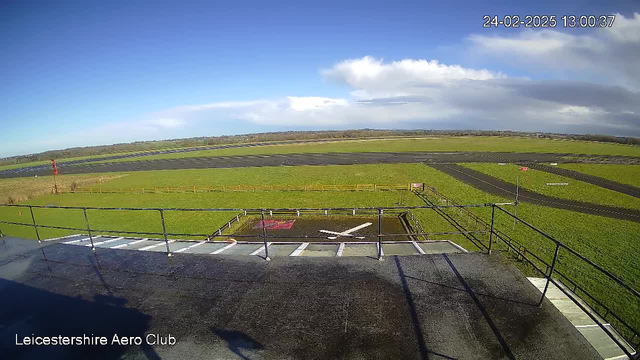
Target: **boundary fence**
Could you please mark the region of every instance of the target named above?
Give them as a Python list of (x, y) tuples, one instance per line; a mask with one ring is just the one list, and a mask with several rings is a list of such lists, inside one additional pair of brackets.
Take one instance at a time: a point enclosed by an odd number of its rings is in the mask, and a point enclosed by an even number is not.
[(162, 187), (133, 187), (121, 188), (89, 187), (59, 188), (57, 193), (88, 193), (93, 194), (122, 193), (133, 194), (176, 193), (196, 193), (219, 192), (231, 192), (238, 191), (242, 192), (257, 191), (400, 191), (423, 190), (424, 186), (422, 183), (411, 183), (407, 184), (363, 184), (341, 185), (318, 184), (296, 185), (236, 185), (202, 186)]

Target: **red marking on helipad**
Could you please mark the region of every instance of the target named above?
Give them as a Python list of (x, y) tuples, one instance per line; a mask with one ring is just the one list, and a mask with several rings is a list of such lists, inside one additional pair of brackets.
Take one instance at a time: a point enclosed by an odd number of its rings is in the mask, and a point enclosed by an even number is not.
[[(295, 221), (296, 220), (264, 220), (264, 226), (266, 229), (273, 230), (286, 230), (291, 229)], [(254, 227), (254, 229), (261, 229), (263, 226), (263, 220), (259, 220)]]

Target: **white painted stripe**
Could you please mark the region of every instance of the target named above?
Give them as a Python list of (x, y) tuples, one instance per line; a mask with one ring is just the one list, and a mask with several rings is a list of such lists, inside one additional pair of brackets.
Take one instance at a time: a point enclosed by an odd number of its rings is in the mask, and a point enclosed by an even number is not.
[[(144, 247), (138, 250), (140, 250), (145, 251), (153, 248), (161, 246), (167, 244), (163, 241), (159, 241), (158, 240), (159, 244), (149, 245), (151, 246)], [(175, 242), (175, 240), (170, 240), (166, 243), (172, 244), (171, 243)]]
[(46, 239), (44, 240), (45, 242), (59, 240), (68, 238), (77, 236), (81, 236), (83, 234), (72, 234), (74, 235), (69, 235), (61, 237)]
[(111, 249), (115, 249), (120, 248), (137, 244), (145, 241), (149, 239), (145, 238), (140, 240), (139, 240), (128, 243), (123, 244), (110, 247)]
[[(587, 325), (577, 325), (574, 327), (579, 328), (584, 328), (599, 327), (599, 325), (597, 324), (591, 324)], [(609, 322), (602, 325), (605, 326), (610, 326)]]
[(338, 249), (336, 256), (341, 257), (343, 253), (345, 247), (345, 243), (341, 243)]
[[(100, 242), (94, 243), (93, 244), (95, 246), (103, 244), (105, 244), (117, 241), (123, 239), (123, 237), (119, 237), (117, 238), (116, 238)], [(92, 244), (88, 244), (84, 246), (91, 246)]]
[[(249, 255), (257, 255), (264, 251), (265, 247), (263, 246), (262, 246), (256, 250)], [(267, 249), (271, 244), (269, 241), (267, 244)]]
[(207, 242), (208, 241), (204, 241), (191, 245), (187, 247), (180, 249), (174, 252), (178, 253), (183, 252), (190, 249), (194, 248), (203, 244)]
[(310, 243), (303, 243), (295, 250), (288, 256), (299, 256), (306, 248), (309, 244)]
[(380, 254), (382, 256), (384, 256), (384, 252), (383, 247), (382, 245), (378, 246), (378, 243), (376, 247), (378, 251), (379, 248)]
[(216, 255), (214, 254), (219, 254), (228, 249), (236, 245), (237, 243), (238, 242), (234, 242), (224, 247), (213, 252), (210, 254)]
[[(64, 244), (73, 244), (79, 242), (85, 241), (90, 239), (90, 237), (85, 238), (71, 241), (64, 242)], [(96, 236), (95, 238), (94, 236), (94, 239), (98, 237), (100, 236)]]
[(426, 254), (425, 253), (423, 249), (414, 241), (412, 241), (412, 243), (418, 252), (422, 255)]

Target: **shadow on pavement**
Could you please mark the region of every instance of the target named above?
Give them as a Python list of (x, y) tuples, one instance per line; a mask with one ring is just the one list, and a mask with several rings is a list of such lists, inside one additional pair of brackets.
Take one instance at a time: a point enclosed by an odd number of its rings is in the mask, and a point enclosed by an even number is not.
[[(5, 359), (110, 359), (119, 358), (128, 350), (128, 346), (110, 345), (115, 333), (120, 337), (140, 336), (144, 340), (145, 333), (148, 328), (151, 317), (136, 310), (122, 307), (126, 300), (110, 296), (96, 295), (92, 301), (57, 294), (0, 278), (0, 295), (3, 304), (0, 308), (0, 352)], [(16, 342), (24, 343), (23, 337), (46, 336), (56, 337), (60, 335), (72, 337), (93, 336), (106, 336), (108, 345), (58, 346), (17, 346)], [(159, 359), (152, 348), (143, 346), (142, 349), (149, 359)]]

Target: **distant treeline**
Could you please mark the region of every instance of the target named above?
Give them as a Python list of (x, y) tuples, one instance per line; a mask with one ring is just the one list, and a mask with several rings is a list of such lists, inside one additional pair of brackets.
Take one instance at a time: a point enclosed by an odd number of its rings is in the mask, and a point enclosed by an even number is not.
[(139, 152), (165, 149), (241, 143), (298, 140), (336, 139), (348, 139), (399, 136), (509, 136), (540, 138), (580, 140), (615, 143), (633, 145), (640, 145), (640, 139), (631, 137), (619, 137), (603, 135), (584, 135), (506, 131), (447, 130), (383, 130), (361, 129), (359, 130), (324, 131), (292, 131), (209, 137), (202, 137), (126, 143), (102, 146), (78, 147), (0, 159), (0, 165), (14, 164), (54, 159), (59, 159), (129, 152)]

